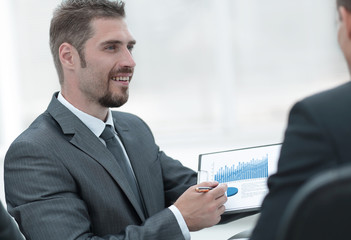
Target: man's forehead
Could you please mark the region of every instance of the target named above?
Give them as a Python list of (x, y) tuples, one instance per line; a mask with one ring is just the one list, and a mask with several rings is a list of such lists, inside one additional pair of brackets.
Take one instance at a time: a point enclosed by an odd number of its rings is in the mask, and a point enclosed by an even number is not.
[(93, 19), (91, 23), (93, 34), (92, 38), (95, 38), (104, 39), (104, 41), (107, 41), (108, 39), (112, 40), (116, 40), (120, 41), (125, 42), (135, 41), (131, 33), (130, 32), (126, 22), (124, 18), (99, 18), (97, 19)]

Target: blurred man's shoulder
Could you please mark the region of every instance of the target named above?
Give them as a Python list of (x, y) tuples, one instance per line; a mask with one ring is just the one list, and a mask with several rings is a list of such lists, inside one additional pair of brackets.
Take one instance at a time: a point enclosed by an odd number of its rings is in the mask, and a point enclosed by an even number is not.
[(330, 89), (325, 90), (310, 96), (302, 100), (305, 104), (312, 105), (316, 106), (317, 105), (321, 107), (326, 107), (330, 106), (331, 107), (337, 105), (345, 105), (351, 104), (351, 82), (348, 82)]

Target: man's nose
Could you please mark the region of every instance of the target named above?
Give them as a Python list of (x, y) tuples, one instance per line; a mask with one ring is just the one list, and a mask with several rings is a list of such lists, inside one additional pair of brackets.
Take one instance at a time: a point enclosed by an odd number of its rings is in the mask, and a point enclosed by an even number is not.
[(134, 60), (133, 56), (128, 48), (125, 48), (123, 52), (122, 57), (120, 64), (124, 67), (129, 67), (133, 68), (137, 65), (136, 64)]

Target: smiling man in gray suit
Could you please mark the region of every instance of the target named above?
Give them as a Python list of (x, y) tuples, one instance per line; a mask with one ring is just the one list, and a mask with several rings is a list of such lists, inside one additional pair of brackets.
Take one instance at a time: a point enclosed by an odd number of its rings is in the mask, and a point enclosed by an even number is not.
[[(125, 23), (124, 2), (103, 0), (66, 0), (56, 9), (51, 23), (50, 34), (50, 44), (62, 91), (54, 94), (47, 110), (36, 119), (11, 145), (5, 157), (5, 191), (9, 211), (17, 221), (24, 235), (29, 239), (41, 240), (100, 239), (190, 239), (189, 231), (195, 231), (218, 223), (224, 210), (226, 185), (217, 186), (216, 182), (208, 182), (196, 185), (196, 173), (167, 156), (158, 147), (148, 126), (139, 118), (134, 115), (110, 110), (111, 107), (119, 107), (128, 100), (128, 88), (133, 75), (135, 64), (131, 53), (136, 42), (130, 33)], [(216, 187), (207, 193), (199, 193), (194, 190), (199, 186)], [(108, 128), (113, 137), (106, 137)]]

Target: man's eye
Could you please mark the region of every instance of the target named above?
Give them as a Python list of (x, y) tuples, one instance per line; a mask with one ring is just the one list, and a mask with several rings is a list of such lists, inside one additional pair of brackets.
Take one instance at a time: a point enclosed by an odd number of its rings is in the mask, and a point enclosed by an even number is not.
[(134, 46), (132, 45), (127, 47), (130, 52), (132, 52), (132, 51), (134, 48)]
[(116, 50), (117, 47), (114, 45), (110, 45), (105, 48), (107, 50)]

